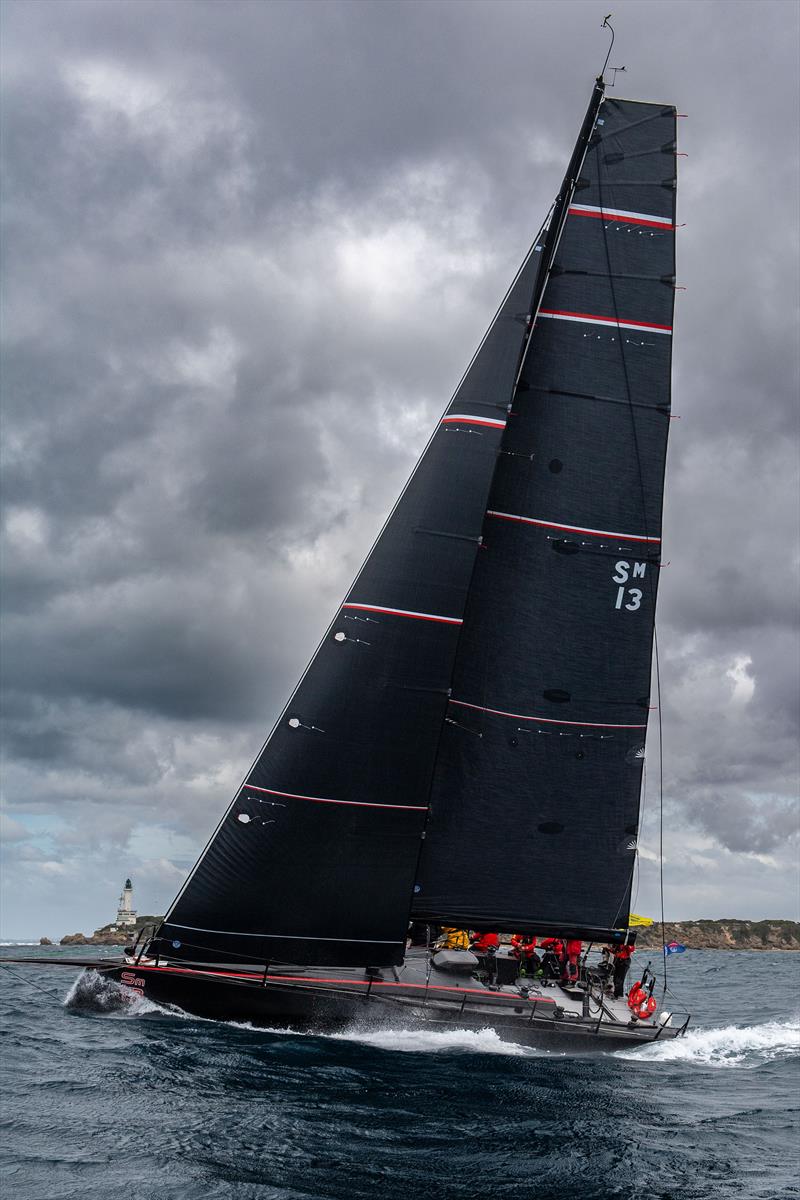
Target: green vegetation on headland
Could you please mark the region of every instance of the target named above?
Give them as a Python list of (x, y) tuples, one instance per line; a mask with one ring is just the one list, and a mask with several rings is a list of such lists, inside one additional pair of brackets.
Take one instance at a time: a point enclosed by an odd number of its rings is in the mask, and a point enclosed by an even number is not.
[[(672, 922), (664, 923), (665, 942), (677, 941), (690, 949), (760, 950), (800, 950), (800, 923), (792, 920), (775, 919), (756, 921), (732, 919)], [(637, 949), (661, 949), (661, 925), (657, 923), (638, 931)]]
[[(691, 949), (770, 950), (787, 950), (800, 951), (800, 922), (779, 919), (756, 921), (732, 919), (671, 922), (665, 924), (665, 942), (676, 941)], [(80, 933), (67, 935), (61, 939), (60, 945), (125, 945), (133, 941), (142, 926), (160, 924), (162, 917), (148, 915), (138, 917), (135, 925), (122, 930), (113, 930), (111, 925), (104, 926), (88, 937)], [(657, 923), (652, 926), (637, 930), (637, 947), (644, 950), (661, 948), (661, 926)], [(48, 939), (42, 939), (42, 944), (49, 944)]]
[[(117, 945), (124, 946), (134, 941), (139, 931), (146, 925), (157, 926), (164, 918), (160, 916), (148, 915), (137, 916), (135, 924), (123, 928), (115, 929), (109, 924), (98, 929), (91, 935), (87, 936), (81, 933), (69, 934), (61, 938), (59, 945)], [(48, 944), (48, 939), (42, 938), (39, 944)]]

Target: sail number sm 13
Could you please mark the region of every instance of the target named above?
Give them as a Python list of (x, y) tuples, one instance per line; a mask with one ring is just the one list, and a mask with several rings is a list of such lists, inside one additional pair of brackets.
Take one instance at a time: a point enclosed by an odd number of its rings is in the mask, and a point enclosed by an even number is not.
[(640, 607), (643, 593), (639, 587), (624, 587), (631, 580), (645, 578), (646, 562), (636, 562), (632, 564), (624, 560), (615, 562), (615, 569), (611, 579), (618, 585), (615, 603), (616, 610), (623, 608), (629, 611), (637, 611)]

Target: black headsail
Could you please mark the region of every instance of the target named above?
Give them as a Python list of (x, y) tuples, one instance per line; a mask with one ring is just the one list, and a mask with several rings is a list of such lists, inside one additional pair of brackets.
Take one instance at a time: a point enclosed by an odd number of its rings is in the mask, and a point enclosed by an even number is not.
[(542, 243), (531, 249), (405, 489), (283, 714), (159, 930), (157, 946), (172, 957), (196, 961), (245, 960), (340, 965), (394, 964), (402, 961), (411, 897), (440, 735), (446, 718), (455, 657), (492, 480), (523, 351), (531, 330), (528, 317), (541, 271)]
[(675, 110), (671, 107), (605, 99), (574, 189), (527, 351), (495, 474), (454, 670), (452, 694), (436, 764), (429, 821), (413, 900), (415, 916), (474, 928), (560, 932), (612, 938), (628, 921), (650, 687), (651, 656), (660, 553), (662, 493), (669, 417), (672, 316), (674, 300)]

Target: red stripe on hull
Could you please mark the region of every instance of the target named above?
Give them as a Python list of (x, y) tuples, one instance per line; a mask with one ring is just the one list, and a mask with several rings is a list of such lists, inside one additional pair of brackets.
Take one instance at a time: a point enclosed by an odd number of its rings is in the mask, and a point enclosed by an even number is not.
[[(518, 1005), (523, 1001), (519, 995), (504, 995), (500, 993), (490, 993), (484, 989), (462, 988), (446, 985), (431, 985), (410, 983), (303, 976), (288, 976), (269, 974), (265, 977), (254, 972), (236, 972), (213, 969), (198, 969), (136, 964), (132, 964), (123, 969), (132, 971), (187, 975), (204, 979), (210, 977), (245, 979), (258, 983), (259, 987), (286, 982), (339, 985), (346, 985), (354, 988), (375, 990), (379, 988), (390, 989), (418, 990), (424, 992), (451, 992), (481, 995), (494, 1002), (499, 999)], [(556, 1003), (549, 998), (531, 997), (529, 1003)]]

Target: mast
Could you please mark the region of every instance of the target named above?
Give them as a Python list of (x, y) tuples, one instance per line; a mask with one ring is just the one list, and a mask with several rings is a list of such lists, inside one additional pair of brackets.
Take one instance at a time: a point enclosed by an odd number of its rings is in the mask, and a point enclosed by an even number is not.
[(587, 109), (569, 164), (553, 206), (552, 213), (544, 240), (541, 258), (534, 285), (531, 308), (532, 323), (537, 316), (556, 252), (562, 235), (569, 204), (572, 198), (595, 126), (599, 109), (604, 99), (605, 87), (602, 75), (596, 79)]

